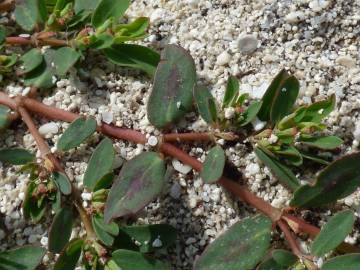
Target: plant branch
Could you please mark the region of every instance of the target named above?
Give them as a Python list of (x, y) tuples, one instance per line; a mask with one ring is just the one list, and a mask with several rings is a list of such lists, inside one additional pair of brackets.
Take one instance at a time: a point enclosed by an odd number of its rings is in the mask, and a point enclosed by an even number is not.
[(293, 234), (292, 234), (288, 225), (285, 221), (281, 220), (278, 220), (277, 224), (278, 226), (284, 234), (284, 235), (287, 240), (292, 251), (297, 257), (302, 258), (303, 256), (303, 254), (296, 239)]
[(48, 45), (56, 47), (70, 46), (70, 42), (65, 40), (61, 40), (52, 38), (36, 39), (25, 38), (21, 37), (6, 37), (5, 42), (6, 44), (13, 45), (30, 45), (34, 46), (43, 45)]

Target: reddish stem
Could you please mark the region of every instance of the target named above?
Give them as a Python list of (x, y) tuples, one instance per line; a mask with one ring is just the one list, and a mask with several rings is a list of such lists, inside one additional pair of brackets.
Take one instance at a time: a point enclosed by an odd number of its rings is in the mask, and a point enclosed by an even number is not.
[(16, 45), (31, 45), (35, 46), (40, 45), (48, 45), (56, 47), (68, 46), (71, 44), (67, 41), (65, 40), (51, 39), (53, 38), (37, 39), (35, 40), (27, 38), (19, 37), (6, 37), (5, 43), (6, 42), (7, 44)]
[(292, 234), (288, 225), (285, 221), (281, 220), (279, 220), (278, 219), (277, 224), (283, 233), (288, 242), (290, 247), (293, 252), (297, 257), (302, 258), (303, 256), (303, 255), (300, 248), (298, 243), (293, 234)]
[(163, 141), (166, 142), (175, 142), (194, 141), (214, 141), (215, 139), (214, 135), (210, 133), (206, 132), (202, 133), (193, 132), (195, 133), (172, 133), (163, 135)]

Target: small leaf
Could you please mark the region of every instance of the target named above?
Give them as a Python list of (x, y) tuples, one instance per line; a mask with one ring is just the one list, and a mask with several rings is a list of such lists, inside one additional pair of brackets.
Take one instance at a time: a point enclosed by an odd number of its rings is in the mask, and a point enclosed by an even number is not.
[(114, 174), (115, 173), (111, 172), (102, 177), (99, 181), (97, 181), (93, 189), (93, 192), (95, 192), (102, 189), (108, 189), (110, 188), (114, 178)]
[(107, 19), (112, 18), (116, 21), (121, 17), (122, 17), (125, 12), (128, 8), (130, 4), (130, 0), (101, 0), (101, 1), (97, 6), (92, 16), (92, 20), (91, 21), (92, 25), (96, 28), (101, 26)]
[(26, 53), (20, 57), (20, 61), (24, 62), (23, 63), (24, 69), (22, 70), (25, 74), (26, 73), (33, 71), (35, 68), (39, 67), (44, 60), (40, 50), (36, 48), (33, 48)]
[(224, 96), (223, 101), (222, 108), (228, 107), (232, 107), (234, 104), (236, 100), (239, 93), (239, 82), (237, 78), (233, 76), (230, 76), (228, 80), (227, 85)]
[(354, 213), (350, 210), (346, 210), (338, 213), (333, 216), (329, 220), (322, 228), (320, 232), (316, 237), (311, 247), (311, 253), (318, 257), (322, 256), (334, 249), (339, 245), (340, 245), (347, 235), (351, 233), (355, 220)]
[(117, 43), (116, 44), (132, 40), (137, 40), (146, 36), (146, 30), (148, 29), (150, 22), (149, 23), (149, 18), (145, 17), (139, 17), (134, 21), (128, 24), (121, 24), (117, 26), (116, 27), (114, 31), (115, 32), (114, 43)]
[(258, 147), (256, 147), (254, 151), (257, 156), (266, 166), (270, 168), (271, 171), (278, 180), (283, 184), (292, 190), (293, 190), (297, 189), (300, 185), (299, 181), (289, 168), (288, 168), (279, 162), (279, 161), (267, 154), (262, 150)]
[(80, 13), (85, 11), (85, 12), (89, 13), (94, 11), (101, 0), (76, 0), (74, 4), (74, 10), (76, 14)]
[(306, 185), (302, 186), (294, 193), (294, 197), (290, 202), (290, 206), (301, 207), (315, 207), (324, 205), (329, 203), (334, 202), (347, 196), (354, 192), (360, 185), (360, 153), (354, 153), (343, 157), (337, 160), (332, 163), (322, 171), (320, 172), (314, 185)]
[[(80, 53), (77, 52), (73, 49), (69, 47), (63, 47), (56, 50), (54, 50), (54, 54), (50, 56), (49, 54), (49, 56), (51, 59), (47, 61), (51, 61), (51, 65), (54, 69), (54, 74), (60, 76), (64, 76), (73, 65), (77, 62), (80, 57)], [(47, 51), (45, 54), (45, 58), (48, 56)]]
[(240, 126), (244, 126), (248, 124), (252, 121), (254, 120), (260, 109), (262, 105), (262, 101), (257, 101), (259, 102), (253, 102), (242, 115), (243, 118), (241, 122), (240, 121)]
[(60, 172), (53, 172), (52, 174), (52, 178), (55, 182), (59, 188), (61, 192), (65, 195), (67, 195), (71, 194), (72, 190), (71, 182), (70, 181), (66, 175)]
[(142, 70), (152, 76), (154, 75), (157, 66), (160, 60), (160, 57), (158, 53), (151, 49), (143, 46), (132, 44), (118, 44), (113, 46), (110, 48), (105, 48), (104, 53), (108, 59), (116, 65), (134, 68)]
[(316, 137), (312, 137), (300, 136), (299, 141), (304, 144), (314, 147), (326, 150), (329, 150), (334, 149), (340, 146), (343, 142), (343, 140), (336, 136), (330, 136)]
[(5, 42), (6, 38), (6, 28), (4, 26), (0, 25), (0, 44), (3, 44)]
[(206, 122), (211, 125), (216, 123), (217, 119), (217, 111), (215, 101), (209, 90), (206, 87), (202, 86), (195, 86), (194, 89), (194, 98), (200, 115), (204, 120)]
[(116, 223), (112, 222), (110, 224), (106, 224), (104, 221), (103, 217), (99, 215), (93, 215), (92, 220), (92, 224), (94, 229), (97, 236), (104, 244), (108, 246), (112, 246), (114, 241), (114, 236), (118, 235), (119, 231), (119, 227)]
[(274, 153), (284, 158), (293, 165), (295, 166), (299, 166), (302, 165), (303, 161), (302, 156), (298, 150), (294, 147), (289, 145), (283, 145), (278, 149), (272, 150), (270, 145), (268, 148), (270, 150)]
[(14, 13), (16, 22), (25, 30), (29, 31), (33, 30), (33, 29), (37, 23), (42, 21), (42, 16), (41, 12), (40, 7), (42, 1), (38, 0), (16, 0)]
[(116, 263), (117, 266), (122, 270), (170, 270), (170, 267), (169, 267), (160, 261), (154, 259), (141, 253), (133, 251), (120, 249), (115, 251), (112, 254), (112, 258), (111, 260)]
[(26, 150), (25, 149), (17, 148), (9, 148), (7, 149), (0, 149), (0, 161), (6, 163), (8, 163), (14, 165), (23, 165), (31, 162), (35, 160), (35, 156)]
[(74, 270), (79, 259), (81, 254), (82, 248), (84, 244), (84, 240), (78, 238), (72, 240), (67, 244), (57, 260), (53, 268), (53, 270)]
[[(152, 225), (140, 225), (126, 226), (120, 227), (120, 231), (118, 235), (115, 239), (114, 247), (122, 249), (129, 249), (137, 251), (144, 253), (152, 252), (159, 249), (164, 249), (172, 245), (176, 241), (177, 233), (175, 228), (170, 225), (166, 224), (154, 224)], [(153, 245), (154, 241), (162, 244), (160, 245)]]
[(258, 215), (251, 218), (246, 218), (241, 221), (234, 224), (228, 230), (209, 245), (195, 263), (194, 270), (230, 270), (234, 269), (239, 270), (245, 270), (252, 269), (261, 259), (265, 254), (270, 244), (271, 232), (271, 220), (262, 215)]
[(130, 214), (134, 214), (156, 198), (162, 190), (164, 183), (165, 169), (165, 165), (164, 161), (159, 154), (152, 152), (144, 152), (126, 163), (123, 167), (118, 178), (114, 182), (113, 186), (111, 188), (105, 205), (104, 218), (107, 223), (113, 218), (120, 217)]
[(105, 138), (99, 144), (96, 148), (91, 157), (88, 165), (84, 175), (84, 185), (88, 188), (92, 190), (95, 186), (98, 181), (106, 175), (112, 171), (112, 166), (114, 161), (115, 155), (111, 139)]
[(78, 146), (83, 142), (96, 131), (97, 124), (95, 120), (91, 118), (87, 119), (82, 118), (80, 117), (73, 121), (60, 138), (57, 144), (57, 149), (61, 150), (62, 151), (67, 151)]
[(177, 121), (192, 107), (193, 91), (196, 81), (196, 72), (194, 60), (188, 52), (179, 46), (173, 45), (167, 45), (164, 49), (161, 56), (161, 60), (157, 68), (154, 80), (152, 92), (151, 92), (148, 103), (147, 112), (149, 121), (157, 128), (164, 128)]
[(39, 66), (30, 72), (26, 74), (25, 78), (24, 79), (24, 84), (27, 86), (34, 86), (40, 88), (50, 88), (54, 85), (53, 76), (53, 75), (47, 67), (47, 65), (44, 60)]
[(335, 107), (336, 102), (336, 98), (334, 94), (328, 98), (328, 99), (317, 102), (314, 103), (308, 106), (303, 114), (299, 115), (296, 119), (297, 122), (313, 122), (320, 123), (322, 119), (329, 115), (333, 110)]
[(10, 123), (10, 122), (8, 117), (10, 112), (10, 108), (7, 107), (3, 105), (0, 105), (0, 131), (7, 128)]
[(204, 182), (210, 184), (208, 183), (213, 183), (219, 180), (222, 176), (225, 164), (225, 153), (223, 149), (219, 146), (214, 146), (209, 152), (207, 156), (203, 165), (203, 168), (200, 175)]
[(335, 257), (325, 262), (321, 268), (321, 270), (341, 270), (360, 269), (360, 254), (349, 254)]
[(331, 163), (328, 161), (323, 159), (316, 156), (311, 155), (307, 153), (301, 152), (300, 152), (303, 158), (319, 163), (324, 165), (328, 165)]
[(284, 267), (289, 267), (296, 263), (297, 259), (298, 259), (294, 254), (289, 251), (280, 249), (273, 250), (272, 255), (272, 256), (276, 263)]
[[(287, 267), (280, 266), (280, 265), (276, 263), (276, 261), (272, 258), (269, 259), (261, 263), (256, 270), (287, 270)], [(294, 270), (293, 268), (292, 270)]]
[(36, 223), (36, 222), (40, 221), (42, 217), (43, 217), (47, 207), (45, 200), (41, 200), (40, 206), (37, 199), (33, 197), (33, 193), (37, 187), (35, 181), (30, 181), (27, 186), (26, 192), (25, 193), (25, 197), (22, 205), (24, 216), (26, 219), (31, 218), (32, 221)]
[(65, 246), (68, 242), (70, 238), (74, 221), (74, 215), (72, 209), (69, 207), (63, 207), (55, 216), (51, 225), (49, 232), (49, 239), (48, 248), (50, 252), (60, 253)]
[(19, 248), (0, 252), (0, 270), (34, 270), (40, 264), (42, 259), (46, 252), (45, 248), (34, 246), (24, 246)]

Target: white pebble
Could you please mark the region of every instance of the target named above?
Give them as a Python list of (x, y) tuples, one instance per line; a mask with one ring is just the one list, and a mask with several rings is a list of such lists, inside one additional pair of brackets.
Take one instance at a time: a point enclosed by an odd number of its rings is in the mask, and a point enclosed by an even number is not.
[(340, 56), (336, 59), (336, 63), (345, 67), (350, 68), (356, 67), (355, 66), (355, 62), (353, 58), (349, 56)]
[(304, 20), (305, 19), (304, 12), (300, 11), (295, 11), (291, 12), (285, 16), (285, 21), (289, 23), (297, 23)]
[(45, 124), (41, 126), (40, 125), (39, 132), (40, 134), (44, 136), (44, 135), (57, 134), (59, 130), (59, 128), (57, 124), (53, 122), (50, 122)]
[(231, 56), (227, 53), (229, 52), (225, 51), (223, 52), (219, 55), (218, 56), (216, 62), (217, 65), (222, 66), (223, 66), (229, 63), (231, 59)]
[(92, 194), (90, 193), (85, 193), (85, 192), (81, 194), (82, 199), (86, 201), (90, 201), (92, 197)]
[(353, 130), (353, 135), (356, 140), (359, 141), (360, 141), (360, 120), (356, 122), (354, 132)]
[(158, 144), (158, 140), (157, 137), (153, 136), (150, 136), (148, 139), (148, 144), (151, 146), (156, 146)]
[(225, 118), (228, 119), (232, 119), (235, 115), (235, 109), (232, 107), (227, 107), (229, 108), (225, 108), (224, 113)]
[(153, 247), (154, 247), (158, 248), (162, 246), (162, 242), (159, 238), (159, 237), (153, 241), (152, 246)]
[(258, 44), (258, 40), (257, 39), (254, 35), (248, 34), (244, 35), (242, 35), (238, 40), (238, 47), (240, 52), (244, 54), (250, 54), (254, 52), (257, 48)]
[(172, 162), (172, 164), (175, 170), (183, 174), (188, 174), (192, 169), (192, 167), (188, 165), (184, 164), (182, 164), (179, 160), (175, 159), (173, 159)]
[(170, 196), (175, 199), (178, 199), (181, 195), (181, 187), (179, 183), (176, 182), (171, 186), (170, 191)]
[(113, 113), (108, 111), (105, 112), (104, 111), (101, 115), (102, 119), (103, 122), (107, 124), (111, 124), (113, 122), (114, 116), (113, 118)]
[(259, 131), (264, 128), (267, 122), (264, 121), (264, 122), (260, 120), (256, 117), (251, 123), (253, 126), (255, 131)]

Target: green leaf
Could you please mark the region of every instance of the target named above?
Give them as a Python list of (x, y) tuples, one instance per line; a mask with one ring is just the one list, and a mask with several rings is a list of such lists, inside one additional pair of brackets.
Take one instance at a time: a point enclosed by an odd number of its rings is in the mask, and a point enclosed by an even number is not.
[(160, 261), (154, 259), (141, 253), (133, 251), (120, 249), (115, 251), (112, 254), (112, 261), (115, 262), (118, 267), (122, 270), (170, 270), (170, 267), (169, 267)]
[(212, 125), (216, 123), (217, 121), (217, 111), (215, 101), (209, 90), (206, 87), (202, 86), (195, 86), (194, 89), (194, 98), (200, 115), (204, 120), (207, 123)]
[(57, 149), (63, 151), (67, 151), (78, 146), (83, 142), (96, 131), (97, 124), (95, 120), (91, 118), (87, 119), (82, 118), (80, 117), (73, 121), (60, 138), (57, 144)]
[(24, 79), (24, 84), (27, 86), (34, 86), (40, 88), (50, 88), (54, 85), (53, 76), (45, 61), (44, 60), (38, 67), (31, 71), (31, 72), (27, 73)]
[(92, 25), (96, 28), (101, 26), (106, 20), (110, 18), (114, 18), (114, 21), (116, 21), (121, 17), (123, 16), (125, 12), (128, 8), (130, 4), (130, 0), (101, 0), (101, 1), (97, 6), (92, 16), (92, 20), (91, 21)]
[(33, 192), (36, 190), (37, 186), (35, 182), (36, 181), (30, 181), (27, 186), (26, 192), (25, 193), (25, 197), (22, 205), (24, 216), (26, 219), (31, 218), (32, 221), (36, 223), (36, 222), (40, 221), (43, 216), (44, 216), (47, 206), (45, 200), (41, 200), (41, 201), (40, 205), (38, 199), (37, 199), (33, 196)]
[(0, 44), (3, 44), (5, 42), (6, 38), (6, 28), (4, 26), (0, 25)]
[(209, 245), (195, 263), (194, 270), (234, 270), (251, 270), (258, 263), (265, 254), (270, 244), (271, 234), (271, 220), (262, 215), (258, 215), (251, 218), (246, 218), (241, 221), (236, 223)]
[(360, 185), (360, 153), (354, 153), (343, 157), (337, 160), (332, 163), (322, 171), (320, 172), (314, 185), (306, 185), (302, 186), (294, 193), (294, 197), (290, 202), (290, 206), (301, 207), (315, 207), (334, 202), (347, 196), (354, 192)]
[[(298, 150), (294, 147), (289, 145), (281, 145), (280, 149), (274, 149), (273, 151), (271, 146), (268, 147), (269, 151), (270, 150), (274, 153), (284, 158), (293, 165), (295, 166), (299, 166), (302, 165), (303, 161), (302, 156)], [(277, 146), (273, 147), (276, 148), (276, 147)]]
[(156, 67), (160, 61), (160, 57), (158, 53), (151, 49), (143, 46), (132, 44), (118, 44), (114, 45), (110, 48), (105, 49), (104, 53), (108, 59), (116, 65), (134, 68), (142, 70), (147, 73), (151, 76), (155, 73)]
[(97, 181), (93, 189), (93, 192), (95, 192), (102, 189), (108, 189), (110, 188), (114, 178), (114, 174), (115, 173), (111, 172), (102, 177), (99, 181)]
[(67, 244), (57, 260), (53, 268), (53, 270), (74, 270), (79, 259), (81, 254), (82, 248), (84, 244), (84, 240), (78, 238), (72, 240)]
[(173, 45), (167, 45), (164, 49), (161, 56), (161, 60), (157, 68), (154, 80), (152, 91), (149, 98), (147, 110), (149, 122), (158, 128), (164, 128), (177, 121), (184, 116), (187, 111), (192, 107), (193, 89), (196, 83), (196, 72), (194, 60), (188, 52), (179, 46)]
[[(137, 251), (144, 253), (152, 252), (159, 249), (164, 249), (172, 245), (176, 241), (177, 233), (175, 228), (170, 225), (166, 224), (154, 224), (152, 225), (144, 225), (126, 226), (120, 227), (120, 231), (118, 235), (115, 239), (114, 247), (122, 249), (129, 249)], [(157, 241), (154, 243), (161, 243), (161, 245), (153, 245), (154, 241)]]
[(334, 94), (328, 98), (328, 99), (317, 102), (314, 103), (308, 106), (305, 111), (302, 115), (297, 117), (296, 121), (299, 122), (313, 122), (320, 123), (322, 119), (323, 119), (331, 113), (335, 107), (336, 102), (336, 98)]
[(327, 161), (316, 156), (311, 155), (307, 153), (301, 152), (300, 152), (303, 158), (319, 163), (324, 165), (328, 165), (331, 163)]
[(45, 248), (34, 246), (24, 246), (19, 248), (0, 252), (0, 270), (34, 270), (40, 264), (42, 259), (46, 252)]
[(60, 172), (53, 172), (52, 174), (52, 178), (55, 182), (60, 190), (64, 195), (68, 195), (71, 194), (72, 190), (71, 182), (70, 181), (66, 175)]
[(0, 105), (0, 131), (7, 128), (10, 123), (9, 119), (8, 117), (10, 112), (10, 108), (7, 107), (3, 105)]
[(304, 144), (314, 147), (326, 150), (329, 150), (334, 149), (340, 146), (343, 142), (343, 140), (336, 136), (330, 136), (316, 137), (312, 137), (300, 136), (299, 141), (303, 143)]
[(277, 160), (264, 152), (263, 150), (258, 147), (256, 147), (254, 151), (257, 156), (271, 171), (278, 180), (283, 184), (292, 190), (296, 189), (300, 186), (300, 182), (292, 172), (292, 171)]
[(80, 57), (80, 53), (79, 53), (72, 48), (68, 47), (63, 47), (56, 50), (49, 50), (45, 52), (45, 60), (48, 56), (50, 58), (48, 61), (53, 69), (54, 69), (54, 74), (60, 76), (65, 76), (69, 69), (77, 62)]
[(354, 213), (350, 210), (345, 210), (336, 214), (332, 217), (329, 220), (322, 228), (320, 232), (316, 237), (311, 247), (311, 253), (318, 257), (322, 256), (334, 249), (339, 245), (340, 245), (347, 235), (351, 233), (355, 220)]
[(97, 182), (106, 175), (112, 171), (113, 161), (114, 163), (115, 153), (113, 148), (112, 141), (108, 138), (104, 138), (99, 144), (96, 148), (91, 157), (88, 165), (84, 175), (84, 185), (91, 190), (95, 187)]
[(217, 145), (210, 150), (207, 156), (203, 165), (203, 168), (200, 174), (202, 179), (206, 183), (213, 183), (219, 180), (222, 176), (225, 164), (225, 153), (223, 149), (219, 146)]
[(156, 198), (161, 192), (164, 184), (165, 168), (165, 164), (160, 155), (154, 152), (144, 152), (126, 163), (123, 167), (118, 178), (114, 182), (113, 186), (111, 188), (105, 205), (104, 218), (107, 223), (113, 218), (120, 217), (130, 214), (134, 214)]
[(258, 102), (253, 102), (242, 115), (243, 118), (240, 123), (240, 126), (244, 126), (248, 124), (253, 120), (254, 120), (260, 109), (262, 105), (262, 101), (256, 101)]
[(223, 101), (222, 108), (228, 107), (232, 107), (234, 104), (236, 100), (239, 93), (239, 83), (238, 79), (234, 76), (230, 76), (228, 80), (227, 85), (224, 96)]
[(43, 61), (44, 60), (40, 50), (36, 48), (33, 48), (26, 53), (20, 57), (20, 61), (22, 61), (24, 66), (23, 72), (26, 73), (33, 71), (36, 68), (40, 66)]
[(360, 254), (354, 253), (356, 254), (349, 254), (335, 257), (325, 262), (321, 268), (321, 270), (341, 270), (360, 269)]
[(89, 39), (90, 41), (89, 47), (91, 48), (100, 50), (101, 49), (105, 49), (110, 48), (113, 44), (113, 36), (112, 36), (107, 33), (102, 33), (100, 34), (91, 36)]
[(104, 244), (108, 246), (112, 246), (114, 241), (114, 236), (118, 235), (119, 231), (119, 227), (116, 223), (112, 222), (108, 224), (105, 223), (103, 217), (99, 215), (93, 215), (92, 220), (92, 224), (95, 232), (97, 236)]
[(24, 149), (18, 148), (9, 148), (7, 149), (0, 149), (0, 161), (6, 163), (8, 163), (14, 165), (23, 165), (31, 162), (34, 161), (35, 157), (33, 154)]
[(280, 265), (276, 263), (276, 261), (272, 258), (269, 259), (263, 262), (258, 266), (257, 270), (287, 270), (287, 267), (280, 266)]
[(290, 76), (285, 70), (282, 70), (275, 78), (270, 85), (262, 99), (263, 103), (258, 115), (260, 120), (266, 121), (270, 120), (271, 123), (275, 124), (288, 114), (292, 109), (298, 95), (299, 89), (299, 82), (294, 76)]
[(289, 267), (296, 263), (297, 259), (298, 259), (292, 252), (285, 250), (279, 249), (273, 250), (272, 255), (272, 256), (276, 263), (284, 267)]
[(74, 10), (76, 14), (80, 13), (81, 12), (86, 12), (90, 14), (90, 13), (94, 11), (101, 0), (75, 0), (74, 6)]
[(42, 7), (42, 1), (38, 0), (16, 0), (15, 9), (14, 13), (16, 22), (18, 24), (25, 30), (29, 31), (33, 30), (35, 26), (37, 23), (42, 21), (43, 14), (42, 13), (43, 11), (41, 7)]
[(48, 248), (50, 252), (60, 253), (65, 246), (68, 242), (70, 238), (74, 221), (74, 215), (72, 209), (69, 207), (63, 207), (55, 216), (51, 225), (49, 232), (49, 239)]
[(114, 43), (116, 44), (132, 40), (137, 40), (141, 38), (143, 38), (147, 35), (146, 30), (148, 29), (150, 22), (149, 23), (149, 18), (145, 17), (139, 17), (134, 21), (129, 24), (121, 24), (117, 26), (116, 27), (114, 31), (115, 32)]

